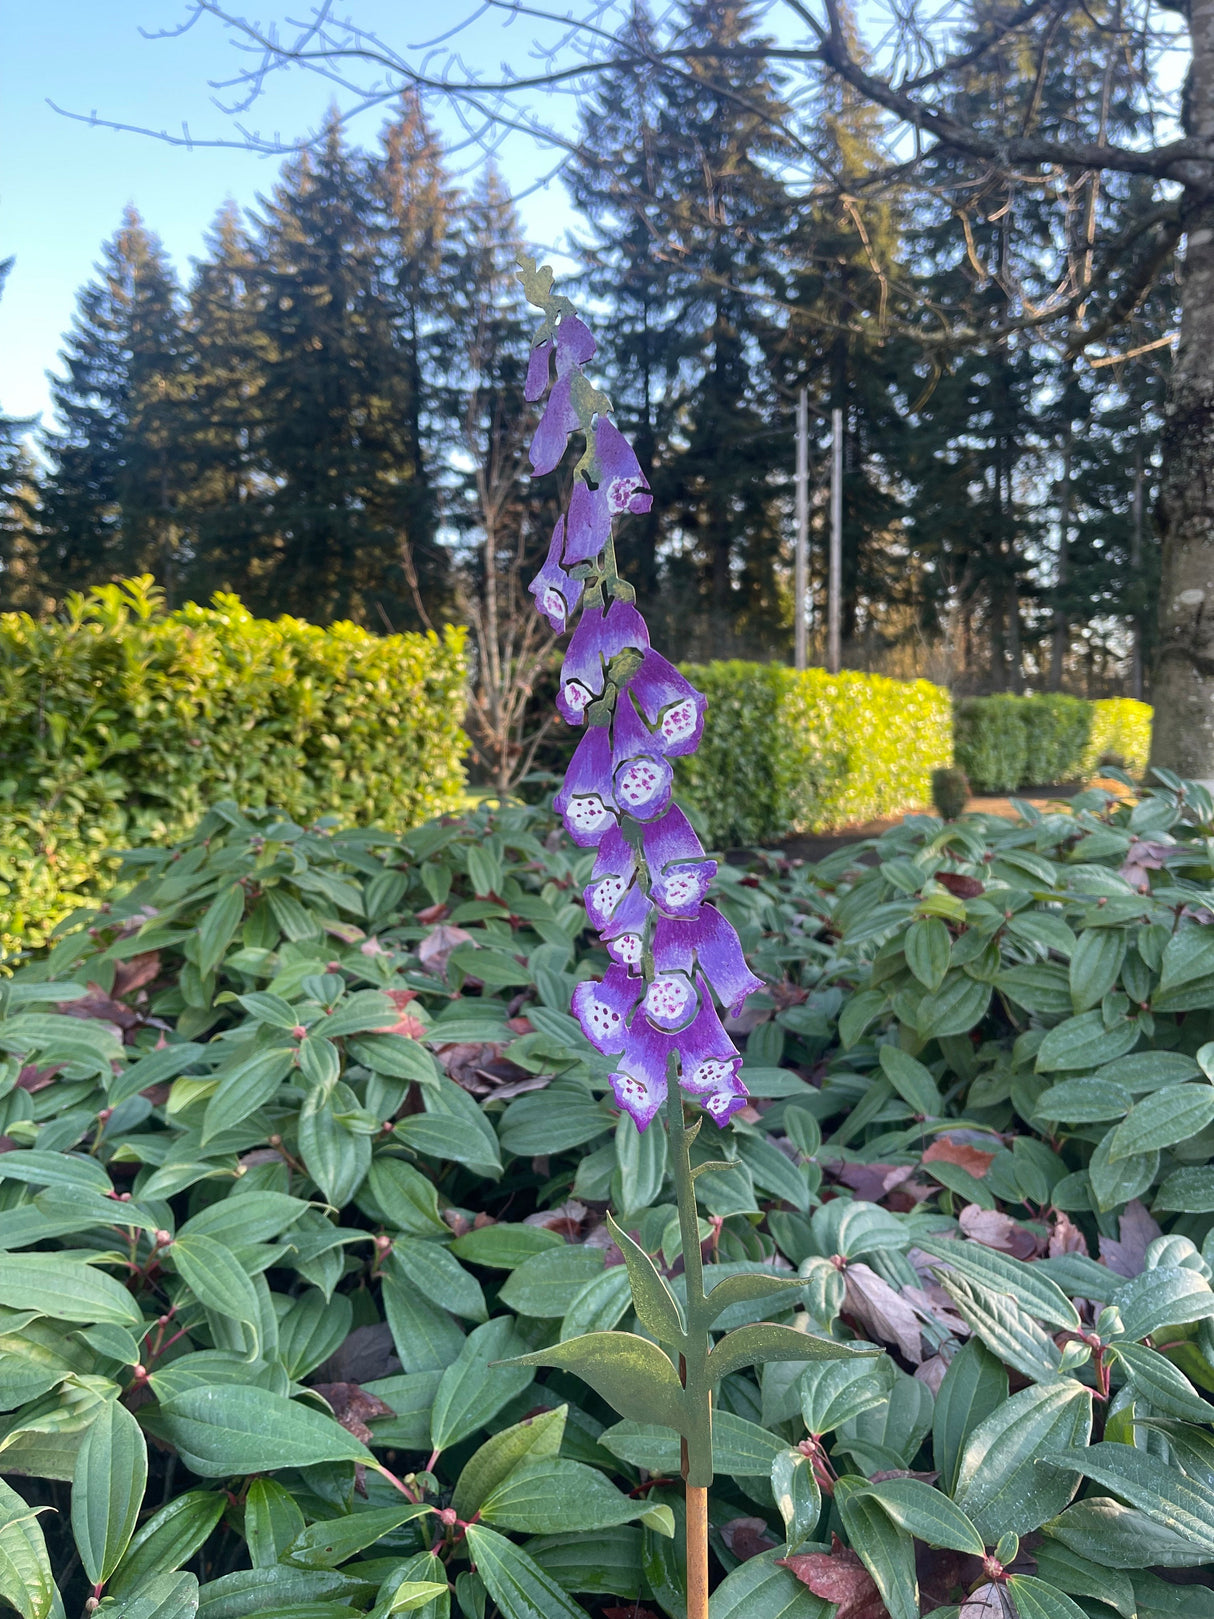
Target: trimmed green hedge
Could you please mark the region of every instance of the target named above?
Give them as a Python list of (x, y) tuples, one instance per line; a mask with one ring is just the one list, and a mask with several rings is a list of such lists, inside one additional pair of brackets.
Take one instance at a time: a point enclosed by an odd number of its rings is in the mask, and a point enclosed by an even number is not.
[(348, 822), (405, 830), (458, 805), (463, 791), (463, 632), (378, 637), (346, 622), (321, 629), (287, 617), (273, 622), (255, 619), (234, 596), (218, 595), (212, 608), (189, 605), (168, 614), (147, 578), (97, 589), (70, 600), (64, 617), (39, 623), (25, 614), (0, 614), (0, 951), (39, 944), (85, 894), (102, 890), (116, 866), (110, 853), (122, 844), (163, 844), (183, 836), (216, 798), (275, 807), (304, 823), (333, 812)]
[(793, 833), (819, 831), (928, 803), (932, 769), (952, 762), (950, 698), (946, 690), (922, 680), (907, 682), (853, 672), (832, 675), (818, 668), (799, 673), (782, 666), (732, 661), (684, 667), (684, 672), (709, 698), (704, 740), (696, 756), (679, 762), (678, 791), (705, 819), (709, 841), (715, 846), (771, 841)]
[(1007, 792), (1029, 785), (1089, 779), (1105, 756), (1116, 755), (1132, 776), (1144, 775), (1149, 755), (1152, 710), (1149, 705), (1129, 699), (1083, 700), (1060, 693), (1025, 697), (1005, 695), (963, 700), (955, 706), (955, 758), (976, 791)]

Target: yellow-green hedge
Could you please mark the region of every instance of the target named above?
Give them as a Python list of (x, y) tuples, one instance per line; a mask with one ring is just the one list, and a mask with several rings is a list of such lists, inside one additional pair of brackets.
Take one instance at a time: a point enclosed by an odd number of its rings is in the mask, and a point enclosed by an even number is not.
[(0, 951), (39, 944), (82, 895), (105, 886), (114, 848), (179, 839), (216, 798), (275, 807), (302, 823), (332, 812), (345, 822), (404, 829), (458, 806), (463, 788), (463, 632), (377, 637), (347, 622), (322, 629), (291, 618), (258, 621), (232, 596), (166, 613), (149, 579), (96, 589), (70, 601), (62, 618), (39, 622), (23, 614), (0, 614)]
[(715, 846), (771, 841), (793, 833), (819, 831), (923, 805), (930, 800), (930, 772), (952, 760), (951, 708), (948, 691), (922, 680), (906, 682), (851, 671), (832, 675), (818, 668), (799, 673), (782, 666), (731, 661), (684, 667), (684, 672), (709, 698), (703, 745), (695, 756), (679, 762), (678, 791), (704, 815), (710, 840)]
[(1145, 775), (1149, 755), (1152, 711), (1149, 705), (1130, 699), (1083, 700), (1063, 694), (1044, 694), (1025, 697), (1006, 695), (961, 700), (955, 707), (955, 757), (976, 791), (1010, 792), (1024, 786), (1086, 779), (1096, 772), (1103, 757), (1117, 756), (1132, 776)]

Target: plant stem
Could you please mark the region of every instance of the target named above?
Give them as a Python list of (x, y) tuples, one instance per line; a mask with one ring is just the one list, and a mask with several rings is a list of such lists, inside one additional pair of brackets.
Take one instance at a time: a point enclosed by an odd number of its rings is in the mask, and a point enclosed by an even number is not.
[(707, 1489), (712, 1479), (711, 1399), (706, 1362), (711, 1345), (707, 1325), (710, 1318), (703, 1286), (703, 1268), (694, 1182), (690, 1161), (690, 1146), (698, 1131), (698, 1123), (688, 1130), (681, 1091), (671, 1074), (667, 1103), (667, 1126), (679, 1217), (686, 1292), (686, 1332), (679, 1367), (686, 1394), (689, 1431), (682, 1444), (682, 1467), (686, 1497), (686, 1543), (687, 1619), (708, 1619)]

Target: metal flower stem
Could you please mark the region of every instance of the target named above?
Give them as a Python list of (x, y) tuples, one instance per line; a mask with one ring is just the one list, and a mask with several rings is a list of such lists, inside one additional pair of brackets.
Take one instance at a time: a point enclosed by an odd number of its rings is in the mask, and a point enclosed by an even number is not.
[(680, 1227), (686, 1294), (685, 1316), (686, 1332), (679, 1356), (679, 1371), (686, 1393), (687, 1431), (682, 1441), (682, 1468), (686, 1498), (686, 1551), (687, 1619), (708, 1619), (708, 1487), (712, 1478), (711, 1389), (707, 1373), (707, 1360), (711, 1345), (708, 1329), (709, 1309), (703, 1285), (703, 1268), (694, 1177), (689, 1150), (699, 1131), (702, 1117), (688, 1127), (681, 1090), (672, 1082), (667, 1093), (666, 1119)]

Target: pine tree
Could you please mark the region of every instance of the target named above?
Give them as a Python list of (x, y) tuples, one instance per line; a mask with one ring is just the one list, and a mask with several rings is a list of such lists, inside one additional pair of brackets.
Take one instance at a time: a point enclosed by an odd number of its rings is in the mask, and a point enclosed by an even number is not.
[[(24, 442), (35, 423), (34, 418), (22, 419), (0, 414), (0, 611), (28, 610), (39, 612), (51, 604), (40, 575), (35, 518), (39, 502), (38, 469)], [(11, 258), (0, 261), (0, 296), (14, 262)]]
[(179, 541), (182, 476), (174, 453), (180, 434), (183, 364), (177, 282), (157, 238), (147, 231), (134, 207), (127, 207), (120, 230), (104, 248), (98, 277), (79, 293), (77, 314), (62, 356), (66, 375), (52, 380), (52, 400), (63, 428), (45, 441), (52, 464), (44, 492), (45, 569), (59, 590), (82, 588), (97, 581), (149, 571), (171, 591)]

